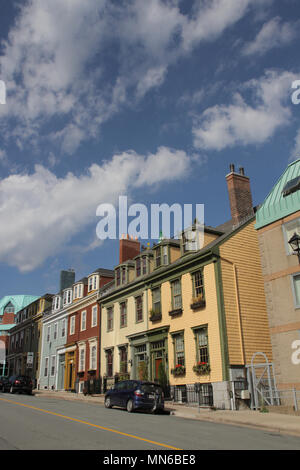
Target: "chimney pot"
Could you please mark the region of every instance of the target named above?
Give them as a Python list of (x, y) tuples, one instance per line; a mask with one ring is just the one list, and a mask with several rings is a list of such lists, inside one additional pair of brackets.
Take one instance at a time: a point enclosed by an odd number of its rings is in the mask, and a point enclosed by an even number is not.
[(244, 176), (245, 175), (244, 170), (244, 168), (242, 167), (240, 167), (239, 170), (240, 175)]
[(230, 165), (230, 172), (234, 172), (235, 171), (235, 167), (233, 163), (231, 164)]

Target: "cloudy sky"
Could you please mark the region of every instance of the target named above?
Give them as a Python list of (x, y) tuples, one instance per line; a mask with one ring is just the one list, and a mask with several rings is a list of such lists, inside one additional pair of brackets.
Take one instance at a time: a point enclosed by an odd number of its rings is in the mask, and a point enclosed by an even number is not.
[(59, 270), (73, 267), (78, 279), (99, 267), (112, 268), (118, 261), (118, 240), (101, 242), (96, 238), (97, 208), (100, 203), (117, 203), (119, 195), (127, 195), (131, 203), (167, 203), (205, 204), (205, 224), (216, 226), (231, 218), (225, 179), (230, 163), (243, 167), (250, 178), (254, 204), (261, 203), (287, 165), (300, 154), (300, 107), (292, 103), (292, 82), (300, 78), (299, 52), (300, 9), (299, 0), (52, 0), (0, 0), (0, 79), (6, 83), (6, 104), (0, 104), (0, 296), (11, 294), (39, 294), (58, 291)]

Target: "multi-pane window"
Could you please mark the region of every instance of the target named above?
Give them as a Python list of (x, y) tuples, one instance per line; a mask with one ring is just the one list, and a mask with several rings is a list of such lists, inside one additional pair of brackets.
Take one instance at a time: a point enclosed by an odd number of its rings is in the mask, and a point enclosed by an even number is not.
[(126, 267), (122, 268), (122, 284), (125, 284), (126, 282), (126, 268), (124, 268)]
[(74, 289), (74, 298), (76, 299), (78, 296), (78, 286), (75, 286)]
[(94, 344), (90, 346), (90, 369), (92, 370), (96, 370), (97, 368), (97, 346), (98, 345)]
[(181, 284), (181, 283), (180, 280), (176, 280), (171, 283), (172, 294), (172, 308), (177, 309), (181, 308), (182, 306)]
[(79, 349), (79, 371), (84, 371), (85, 369), (85, 348), (83, 347)]
[(96, 290), (97, 286), (97, 276), (95, 275), (93, 279), (93, 290)]
[(92, 317), (91, 326), (93, 327), (97, 326), (97, 314), (98, 310), (97, 305), (96, 305), (92, 307)]
[(112, 350), (108, 350), (106, 354), (107, 366), (107, 375), (108, 377), (112, 377), (113, 373), (113, 354)]
[(142, 259), (138, 258), (136, 260), (136, 275), (138, 278), (141, 274), (141, 260)]
[(193, 273), (193, 287), (194, 297), (198, 298), (199, 297), (205, 298), (204, 297), (204, 290), (203, 275), (201, 270), (197, 271), (198, 272)]
[(113, 329), (113, 307), (109, 307), (107, 310), (107, 331), (112, 331)]
[(83, 311), (81, 314), (81, 331), (86, 330), (86, 311)]
[(69, 290), (67, 292), (67, 303), (70, 304), (71, 302), (71, 292), (73, 291)]
[(123, 327), (127, 326), (127, 307), (126, 302), (122, 302), (120, 305), (120, 327)]
[(143, 307), (142, 296), (138, 296), (137, 298), (136, 296), (136, 322), (140, 322), (143, 321)]
[(152, 293), (153, 309), (155, 313), (161, 313), (161, 292), (160, 287), (154, 289), (153, 288)]
[(175, 353), (175, 366), (178, 365), (180, 365), (184, 366), (185, 365), (184, 348), (184, 339), (183, 334), (181, 335), (177, 335), (174, 337)]
[(196, 331), (197, 356), (197, 361), (200, 362), (208, 363), (209, 356), (208, 353), (208, 336), (207, 327), (204, 327)]
[(51, 328), (49, 325), (47, 328), (47, 342), (51, 341), (50, 340)]
[(52, 356), (51, 359), (51, 372), (50, 374), (52, 378), (55, 374), (55, 362), (56, 356)]
[(93, 277), (91, 277), (89, 278), (88, 291), (90, 292), (93, 288)]
[(61, 298), (57, 297), (55, 299), (55, 310), (59, 309), (60, 303), (60, 299)]
[(75, 332), (75, 316), (72, 316), (70, 319), (70, 335), (73, 335)]
[(49, 359), (47, 356), (45, 359), (45, 361), (44, 376), (47, 377), (48, 375)]
[(123, 373), (127, 373), (127, 348), (125, 347), (121, 347), (120, 350), (120, 372)]
[(54, 328), (54, 341), (57, 337), (57, 333), (58, 325), (59, 324), (55, 323)]

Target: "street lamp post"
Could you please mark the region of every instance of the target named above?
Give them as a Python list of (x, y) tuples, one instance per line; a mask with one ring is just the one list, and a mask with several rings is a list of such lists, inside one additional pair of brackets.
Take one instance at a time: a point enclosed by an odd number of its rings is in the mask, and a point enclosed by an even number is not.
[(300, 265), (300, 236), (295, 232), (294, 234), (288, 242), (292, 249), (295, 255), (296, 254), (297, 254), (299, 262)]

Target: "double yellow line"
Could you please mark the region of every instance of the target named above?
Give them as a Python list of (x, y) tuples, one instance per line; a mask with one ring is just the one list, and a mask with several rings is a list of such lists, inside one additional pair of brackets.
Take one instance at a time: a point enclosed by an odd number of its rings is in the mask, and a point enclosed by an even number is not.
[(74, 418), (47, 410), (41, 409), (37, 407), (17, 402), (8, 399), (0, 398), (0, 400), (9, 403), (31, 409), (62, 418), (75, 422), (83, 424), (96, 428), (113, 433), (134, 439), (142, 441), (162, 447), (174, 450), (183, 450), (178, 448), (165, 444), (154, 441), (149, 440), (141, 437), (126, 433), (98, 425), (85, 421)]

